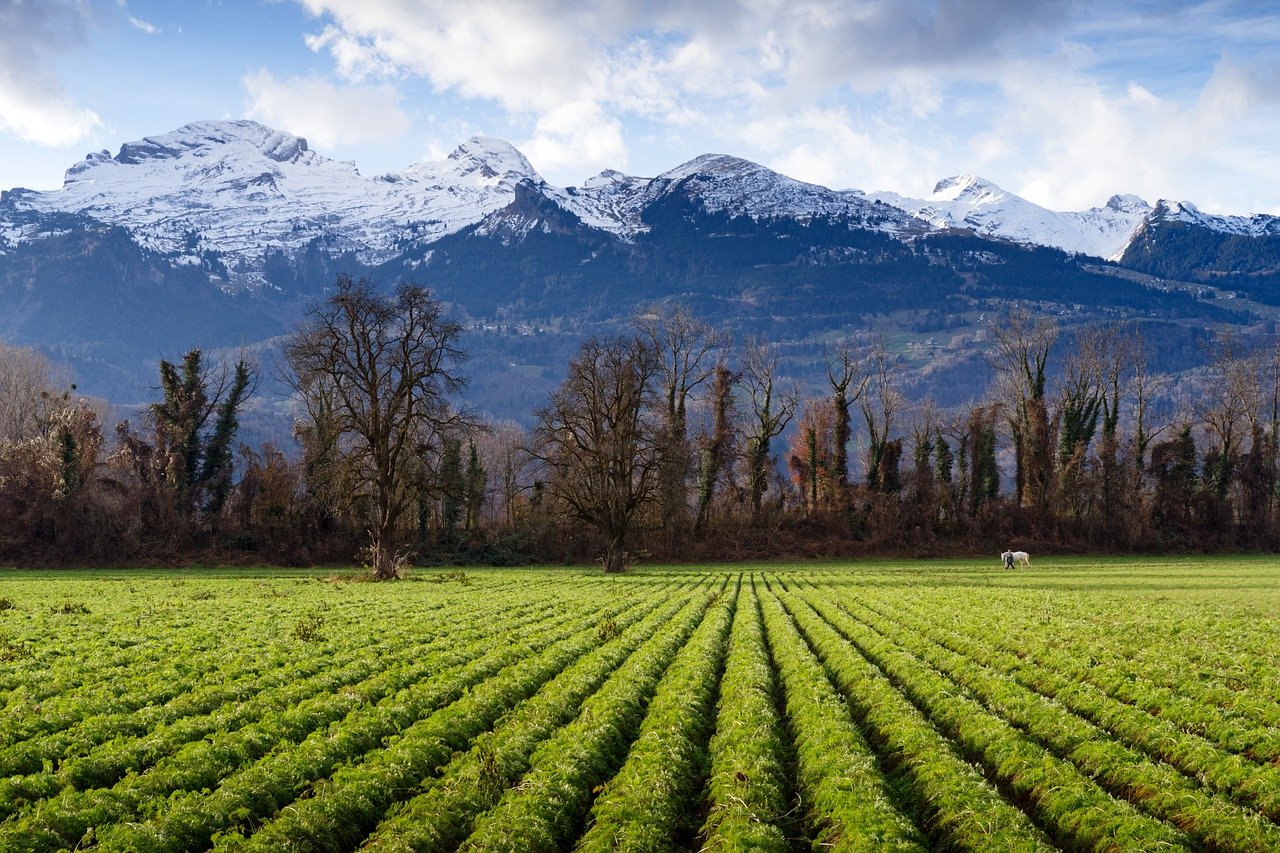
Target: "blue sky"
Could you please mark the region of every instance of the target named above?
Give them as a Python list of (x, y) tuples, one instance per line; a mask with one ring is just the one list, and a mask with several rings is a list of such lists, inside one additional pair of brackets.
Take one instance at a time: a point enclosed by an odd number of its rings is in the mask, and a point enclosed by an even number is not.
[(607, 167), (650, 176), (705, 152), (733, 153), (817, 184), (924, 195), (940, 177), (971, 171), (1056, 210), (1102, 205), (1112, 193), (1183, 199), (1215, 212), (1280, 212), (1280, 10), (1273, 2), (1088, 2), (1084, 0), (807, 0), (598, 0), (468, 0), (0, 0), (0, 187), (56, 188), (66, 167), (86, 154), (206, 118), (249, 117), (307, 137), (314, 149), (375, 175), (441, 156), (472, 134), (509, 138), (553, 184), (573, 185)]

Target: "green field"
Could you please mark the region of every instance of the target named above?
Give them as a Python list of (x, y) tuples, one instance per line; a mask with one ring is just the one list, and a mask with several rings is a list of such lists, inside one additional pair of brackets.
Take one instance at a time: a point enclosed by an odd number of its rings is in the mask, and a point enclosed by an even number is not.
[(710, 850), (891, 849), (1035, 850), (1280, 849), (1280, 559), (1041, 559), (1029, 570), (1005, 571), (989, 560), (649, 568), (616, 578), (580, 569), (421, 571), (409, 581), (376, 585), (313, 572), (222, 570), (0, 572), (0, 850)]

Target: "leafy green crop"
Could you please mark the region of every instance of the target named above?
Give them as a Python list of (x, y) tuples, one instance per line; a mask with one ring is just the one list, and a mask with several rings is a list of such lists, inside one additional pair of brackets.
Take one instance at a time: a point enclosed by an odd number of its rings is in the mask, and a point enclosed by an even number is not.
[(727, 567), (653, 567), (617, 577), (576, 569), (475, 569), (388, 584), (338, 583), (339, 575), (270, 570), (2, 572), (0, 578), (0, 850), (186, 851), (633, 850), (1280, 850), (1280, 562), (1269, 558), (1057, 560), (1040, 556), (1033, 571), (1004, 572), (993, 557), (984, 561), (829, 563)]

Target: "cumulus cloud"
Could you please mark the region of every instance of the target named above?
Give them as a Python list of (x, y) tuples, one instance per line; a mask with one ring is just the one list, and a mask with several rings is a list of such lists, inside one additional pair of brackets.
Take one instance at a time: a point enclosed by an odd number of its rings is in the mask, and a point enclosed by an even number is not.
[[(560, 165), (625, 165), (601, 161), (603, 155), (625, 157), (621, 128), (629, 117), (672, 127), (758, 122), (804, 126), (810, 119), (790, 116), (794, 104), (837, 87), (888, 90), (918, 114), (937, 109), (941, 96), (926, 76), (942, 68), (989, 68), (992, 57), (1046, 29), (1062, 17), (1062, 4), (1048, 0), (917, 0), (811, 1), (799, 4), (785, 0), (616, 0), (598, 5), (567, 0), (473, 0), (465, 5), (447, 0), (297, 0), (322, 23), (306, 40), (311, 49), (330, 54), (339, 73), (353, 81), (414, 75), (426, 78), (436, 90), (494, 103), (515, 116), (527, 116), (535, 129), (526, 153), (543, 169), (554, 173)], [(802, 147), (792, 143), (774, 154), (799, 163)], [(811, 160), (810, 173), (829, 172)], [(837, 136), (843, 151), (850, 138)], [(806, 146), (817, 157), (816, 143)]]
[(763, 154), (762, 158), (771, 168), (797, 179), (832, 187), (873, 190), (887, 187), (906, 188), (922, 193), (931, 180), (924, 176), (935, 175), (940, 166), (935, 153), (925, 142), (908, 137), (898, 128), (881, 121), (864, 123), (845, 109), (806, 109), (789, 116), (754, 121), (747, 126), (747, 135)]
[(389, 140), (403, 135), (410, 126), (409, 117), (401, 110), (395, 90), (388, 85), (361, 85), (339, 86), (316, 76), (279, 79), (263, 68), (242, 77), (242, 84), (249, 98), (247, 114), (266, 123), (301, 135), (321, 148)]
[[(1218, 3), (1189, 3), (1169, 13), (1164, 4), (1063, 3), (1058, 0), (613, 0), (470, 0), (295, 0), (317, 19), (307, 45), (330, 56), (338, 73), (355, 85), (423, 78), (440, 94), (499, 107), (513, 126), (533, 129), (522, 145), (535, 166), (553, 179), (605, 166), (626, 167), (628, 139), (693, 139), (752, 157), (799, 178), (831, 185), (920, 193), (943, 175), (972, 169), (1059, 209), (1103, 203), (1111, 192), (1134, 191), (1151, 197), (1192, 193), (1207, 207), (1252, 184), (1255, 197), (1280, 174), (1267, 125), (1280, 105), (1280, 65), (1255, 59), (1270, 54), (1278, 19)], [(1206, 32), (1222, 44), (1245, 44), (1247, 58), (1204, 58)], [(1211, 78), (1194, 74), (1219, 59)]]
[(1225, 119), (1247, 114), (1259, 108), (1280, 106), (1280, 61), (1271, 60), (1249, 63), (1230, 58), (1224, 58), (1218, 62), (1200, 97), (1200, 104), (1208, 113)]
[(1241, 213), (1275, 208), (1274, 179), (1280, 166), (1274, 143), (1275, 120), (1280, 117), (1280, 97), (1264, 81), (1275, 70), (1262, 66), (1247, 69), (1221, 66), (1196, 97), (1181, 99), (1157, 94), (1135, 82), (1115, 91), (1084, 75), (1046, 76), (1028, 68), (1012, 70), (1002, 86), (1004, 106), (989, 129), (972, 140), (972, 150), (980, 154), (975, 169), (989, 173), (1001, 169), (1013, 182), (1008, 188), (1048, 207), (1078, 209), (1101, 204), (1113, 193), (1132, 192), (1153, 201), (1164, 196), (1189, 200), (1210, 211)]
[(54, 56), (83, 46), (86, 40), (86, 10), (80, 3), (54, 1), (34, 3), (0, 0), (0, 65), (0, 130), (25, 141), (48, 146), (68, 146), (84, 139), (102, 123), (96, 113), (74, 103), (50, 63)]
[(606, 168), (626, 167), (628, 149), (622, 139), (622, 128), (620, 122), (607, 116), (598, 104), (590, 101), (577, 101), (563, 104), (545, 113), (537, 120), (534, 137), (519, 146), (529, 159), (549, 171), (582, 174), (596, 173)]

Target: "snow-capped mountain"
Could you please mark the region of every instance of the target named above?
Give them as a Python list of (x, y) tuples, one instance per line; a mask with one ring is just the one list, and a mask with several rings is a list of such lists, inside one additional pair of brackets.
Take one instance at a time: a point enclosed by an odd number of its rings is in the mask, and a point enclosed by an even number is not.
[(6, 203), (17, 211), (76, 213), (128, 229), (139, 244), (195, 264), (205, 250), (216, 252), (251, 282), (258, 263), (267, 252), (296, 250), (318, 238), (333, 252), (354, 252), (364, 262), (375, 263), (394, 255), (396, 242), (410, 236), (423, 241), (462, 229), (512, 202), (516, 182), (544, 183), (523, 155), (506, 141), (478, 136), (462, 144), (443, 161), (416, 164), (399, 173), (367, 178), (351, 163), (329, 159), (309, 149), (306, 140), (250, 121), (208, 121), (192, 123), (170, 133), (124, 144), (114, 157), (102, 150), (68, 169), (62, 189), (46, 192), (18, 190), (6, 194)]
[[(63, 187), (45, 193), (16, 188), (0, 196), (0, 339), (40, 346), (73, 366), (86, 389), (116, 399), (144, 400), (154, 379), (154, 361), (193, 347), (271, 346), (342, 272), (388, 284), (410, 278), (428, 285), (477, 336), (478, 394), (504, 416), (526, 415), (567, 360), (576, 336), (612, 329), (652, 302), (677, 298), (728, 331), (814, 345), (817, 341), (886, 323), (945, 341), (1011, 303), (1027, 301), (1073, 319), (1138, 317), (1164, 323), (1251, 322), (1280, 299), (1280, 228), (1275, 217), (1209, 217), (1191, 205), (1118, 196), (1090, 211), (1059, 213), (1037, 206), (971, 174), (942, 181), (927, 200), (828, 188), (800, 181), (738, 157), (708, 153), (651, 178), (607, 170), (575, 187), (552, 187), (507, 141), (472, 137), (443, 159), (372, 177), (310, 149), (305, 140), (250, 121), (205, 121), (92, 154), (69, 169)], [(932, 391), (958, 399), (969, 391), (939, 373)], [(1219, 290), (1232, 292), (1230, 309), (1209, 302)], [(551, 327), (559, 337), (525, 341)]]
[(912, 199), (888, 192), (875, 193), (871, 196), (927, 221), (936, 228), (967, 228), (983, 235), (1017, 242), (1054, 247), (1070, 252), (1114, 259), (1123, 252), (1138, 225), (1153, 211), (1150, 205), (1134, 195), (1115, 195), (1102, 207), (1080, 212), (1056, 212), (1035, 204), (973, 174), (967, 173), (939, 181), (931, 195), (923, 199)]
[(1202, 227), (1218, 233), (1251, 237), (1280, 236), (1280, 217), (1264, 214), (1255, 214), (1251, 216), (1226, 216), (1203, 213), (1191, 202), (1160, 200), (1147, 218), (1152, 223), (1169, 223), (1178, 222)]
[[(710, 211), (760, 218), (842, 217), (854, 226), (887, 231), (918, 231), (928, 227), (911, 216), (854, 191), (841, 192), (791, 179), (749, 161), (722, 155), (704, 155), (649, 180), (608, 170), (576, 187), (560, 188), (548, 185), (519, 151), (503, 140), (479, 136), (466, 141), (442, 161), (419, 163), (397, 173), (366, 178), (353, 163), (333, 160), (311, 150), (305, 139), (246, 120), (194, 122), (173, 132), (124, 144), (115, 156), (103, 150), (68, 168), (63, 188), (45, 193), (20, 189), (7, 192), (0, 213), (75, 214), (128, 229), (140, 246), (172, 256), (177, 262), (198, 265), (214, 252), (239, 284), (257, 285), (264, 256), (275, 251), (295, 252), (320, 239), (329, 253), (352, 253), (364, 263), (377, 264), (393, 256), (407, 243), (427, 243), (478, 223), (516, 200), (515, 185), (524, 182), (590, 227), (627, 239), (645, 230), (644, 210), (667, 195), (682, 192)], [(24, 228), (11, 216), (0, 228), (0, 240), (12, 243), (45, 234), (43, 224), (28, 217)]]
[(929, 229), (927, 224), (891, 206), (871, 200), (859, 191), (838, 191), (796, 180), (744, 159), (722, 154), (704, 154), (650, 179), (627, 176), (609, 169), (576, 187), (551, 191), (557, 202), (591, 226), (623, 236), (632, 236), (645, 230), (644, 210), (674, 194), (682, 194), (699, 205), (703, 211), (762, 220), (785, 218), (805, 222), (818, 218), (836, 217), (852, 226), (891, 233), (914, 233)]
[[(12, 190), (0, 202), (0, 249), (50, 233), (45, 216), (73, 214), (127, 230), (138, 246), (168, 255), (174, 263), (218, 268), (225, 287), (259, 287), (267, 282), (261, 272), (267, 256), (281, 252), (288, 256), (318, 245), (331, 256), (349, 255), (370, 266), (394, 258), (409, 245), (424, 245), (476, 225), (516, 202), (518, 184), (579, 219), (583, 226), (628, 241), (647, 231), (646, 212), (678, 196), (708, 213), (762, 220), (839, 220), (844, 226), (908, 238), (935, 230), (968, 229), (982, 236), (1119, 260), (1144, 222), (1183, 222), (1221, 233), (1260, 236), (1280, 233), (1275, 216), (1227, 217), (1206, 215), (1187, 202), (1159, 202), (1154, 208), (1134, 195), (1114, 195), (1105, 206), (1077, 212), (1056, 212), (1037, 205), (971, 173), (945, 179), (923, 200), (885, 192), (868, 195), (859, 190), (837, 190), (799, 181), (742, 158), (705, 154), (650, 179), (607, 170), (575, 187), (551, 187), (512, 144), (492, 137), (472, 137), (441, 161), (415, 164), (398, 173), (366, 177), (352, 163), (333, 160), (311, 150), (305, 139), (246, 120), (194, 122), (173, 132), (123, 144), (116, 155), (100, 151), (68, 169), (63, 187), (49, 192)], [(521, 228), (550, 227), (535, 216)]]

